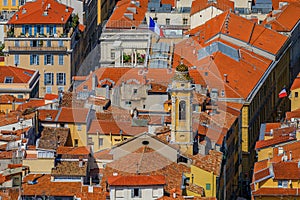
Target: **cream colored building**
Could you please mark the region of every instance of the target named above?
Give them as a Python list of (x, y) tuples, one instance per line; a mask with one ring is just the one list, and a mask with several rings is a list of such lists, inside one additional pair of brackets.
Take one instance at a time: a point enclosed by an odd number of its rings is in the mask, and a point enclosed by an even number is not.
[[(74, 75), (76, 71), (75, 66), (77, 62), (77, 54), (74, 50), (78, 39), (78, 35), (77, 22), (72, 19), (72, 15), (73, 9), (52, 0), (45, 1), (47, 2), (41, 1), (29, 2), (20, 9), (11, 19), (8, 23), (7, 31), (4, 39), (5, 43), (5, 47), (4, 52), (6, 56), (5, 63), (7, 65), (20, 66), (26, 68), (34, 69), (40, 71), (40, 85), (39, 96), (43, 96), (47, 93), (58, 93), (58, 91), (64, 91), (68, 90), (71, 82), (71, 75)], [(35, 7), (41, 7), (37, 11)]]

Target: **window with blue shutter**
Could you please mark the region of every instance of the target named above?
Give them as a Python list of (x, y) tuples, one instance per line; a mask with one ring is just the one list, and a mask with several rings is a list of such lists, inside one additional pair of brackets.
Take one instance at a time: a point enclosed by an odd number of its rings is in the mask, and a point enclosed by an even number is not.
[(31, 53), (30, 58), (30, 65), (33, 65), (33, 55)]
[(25, 25), (22, 25), (22, 32), (25, 36)]
[(57, 80), (57, 85), (66, 85), (66, 74), (64, 73), (58, 73), (56, 74)]
[(51, 65), (54, 65), (54, 57), (55, 56), (51, 55)]
[(32, 26), (29, 26), (29, 35), (32, 35)]
[(36, 37), (37, 33), (37, 25), (34, 25), (34, 34)]
[(51, 47), (51, 41), (49, 40), (47, 40), (47, 47)]
[(19, 44), (19, 40), (16, 40), (15, 43), (15, 47), (19, 47), (20, 45)]
[(56, 34), (56, 25), (54, 25), (54, 28), (53, 33)]
[(19, 65), (19, 54), (15, 54), (14, 59), (15, 65)]
[(41, 25), (41, 30), (40, 34), (44, 34), (44, 25)]
[(44, 85), (53, 85), (53, 73), (45, 73), (44, 76)]
[(16, 0), (12, 0), (12, 6), (16, 6)]
[(64, 56), (65, 55), (61, 54), (59, 56), (59, 65), (63, 65), (64, 63)]
[(33, 47), (33, 41), (31, 39), (30, 43), (30, 47)]
[(50, 27), (51, 26), (47, 25), (47, 33), (51, 32), (50, 31)]
[(58, 42), (58, 46), (61, 47), (63, 47), (63, 40), (59, 40)]

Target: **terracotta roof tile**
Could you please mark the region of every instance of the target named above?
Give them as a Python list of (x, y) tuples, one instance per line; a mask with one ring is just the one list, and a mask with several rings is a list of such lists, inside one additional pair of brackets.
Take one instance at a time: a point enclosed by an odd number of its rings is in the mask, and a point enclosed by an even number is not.
[(263, 180), (264, 180), (270, 177), (271, 173), (270, 175), (270, 171), (269, 168), (265, 168), (267, 169), (264, 169), (255, 173), (254, 173), (253, 177), (253, 181), (256, 182)]
[(45, 100), (43, 99), (31, 99), (27, 102), (22, 104), (17, 107), (17, 110), (24, 111), (27, 109), (33, 109), (47, 105), (45, 104)]
[(293, 118), (297, 118), (295, 119), (300, 118), (300, 108), (295, 110), (294, 110), (290, 112), (286, 112), (286, 120), (291, 120)]
[(281, 123), (266, 123), (266, 128), (265, 132), (270, 132), (272, 128), (273, 129), (280, 128), (281, 127)]
[[(194, 70), (198, 72), (198, 77), (201, 77), (204, 83), (203, 86), (207, 86), (209, 88), (215, 88), (219, 90), (219, 92), (223, 91), (224, 95), (229, 98), (242, 98), (246, 99), (255, 86), (258, 81), (263, 74), (267, 69), (272, 61), (263, 57), (243, 49), (239, 51), (240, 53), (240, 60), (235, 60), (219, 51), (216, 52), (199, 60), (196, 53), (195, 56), (194, 50), (204, 46), (200, 44), (195, 44), (196, 42), (192, 37), (181, 42), (177, 43), (175, 47), (174, 54), (173, 67), (176, 67), (176, 64), (180, 63), (180, 57), (184, 57), (184, 63), (186, 60), (191, 64), (187, 66), (194, 66), (197, 68), (189, 71), (191, 72)], [(234, 46), (223, 40), (219, 39), (211, 42), (220, 42), (234, 48), (238, 50), (239, 48)], [(225, 83), (224, 74), (227, 74), (227, 80)], [(245, 79), (249, 80), (245, 84)], [(174, 55), (178, 55), (177, 57)]]
[[(65, 24), (69, 19), (74, 9), (69, 7), (54, 0), (36, 0), (38, 1), (28, 2), (23, 6), (21, 8), (19, 11), (15, 13), (13, 17), (9, 20), (8, 24)], [(47, 14), (44, 13), (47, 12)]]
[(300, 178), (300, 169), (298, 166), (298, 162), (279, 162), (277, 163), (273, 163), (274, 179), (285, 180), (299, 180)]
[(222, 0), (214, 1), (200, 0), (196, 0), (192, 2), (191, 11), (191, 16), (207, 8), (212, 6), (215, 7), (220, 10), (225, 11), (230, 10), (234, 10), (234, 2), (233, 2), (229, 0)]
[(292, 90), (299, 89), (300, 87), (300, 72), (294, 80), (290, 90)]
[(287, 3), (289, 4), (287, 5), (282, 7), (277, 13), (271, 14), (264, 20), (262, 24), (264, 25), (267, 24), (271, 25), (271, 29), (274, 30), (276, 30), (278, 32), (289, 32), (293, 30), (299, 21), (300, 19), (300, 2), (298, 1), (294, 2)]
[(110, 149), (104, 149), (106, 150), (102, 150), (94, 153), (93, 156), (94, 158), (102, 160), (113, 160), (113, 156), (110, 152)]
[[(76, 176), (85, 177), (87, 174), (88, 164), (87, 162), (79, 161), (58, 161), (55, 166), (56, 167), (52, 168), (51, 173), (52, 176), (67, 176), (78, 177)], [(80, 166), (79, 162), (82, 162), (82, 165)]]
[(107, 179), (109, 185), (112, 186), (140, 186), (159, 185), (165, 185), (166, 183), (165, 177), (160, 175), (151, 175), (147, 176), (143, 175), (136, 175), (132, 176), (108, 176)]
[(5, 77), (13, 77), (13, 83), (28, 83), (29, 81), (36, 71), (32, 70), (25, 69), (17, 67), (9, 66), (0, 66), (0, 83), (4, 83), (5, 79)]
[(281, 188), (275, 187), (277, 188), (261, 188), (255, 191), (252, 191), (252, 195), (255, 196), (272, 196), (270, 197), (279, 196), (288, 196), (290, 199), (290, 196), (299, 196), (298, 192), (298, 188)]
[[(51, 175), (49, 174), (30, 174), (25, 177), (24, 177), (22, 186), (23, 190), (23, 195), (27, 196), (44, 195), (54, 196), (58, 196), (67, 197), (65, 196), (73, 197), (75, 193), (79, 193), (81, 189), (81, 182), (55, 182), (51, 181)], [(32, 180), (37, 180), (37, 184), (28, 184), (27, 181), (34, 181)]]
[(61, 105), (59, 106), (64, 107), (68, 107), (79, 108), (83, 108), (84, 106), (85, 100), (77, 99), (77, 93), (69, 92), (64, 92), (63, 95), (61, 103)]
[[(148, 1), (139, 1), (141, 5), (137, 6), (137, 5), (132, 3), (132, 1), (128, 0), (120, 0), (116, 5), (114, 11), (106, 24), (106, 28), (125, 28), (138, 27), (143, 21), (144, 20), (148, 5)], [(126, 14), (132, 15), (132, 20), (131, 18), (126, 16)]]
[(143, 147), (136, 151), (110, 163), (106, 165), (103, 178), (101, 184), (103, 186), (105, 186), (105, 182), (108, 176), (112, 176), (115, 171), (120, 175), (136, 175), (137, 167), (136, 163), (139, 163), (138, 167), (138, 171), (140, 175), (160, 175), (166, 177), (166, 184), (165, 188), (167, 192), (175, 188), (180, 192), (182, 173), (187, 173), (191, 171), (187, 166), (173, 162), (168, 159), (162, 155), (158, 152), (148, 147)]
[(69, 128), (53, 127), (44, 127), (41, 133), (41, 138), (40, 136), (37, 148), (40, 149), (55, 150), (59, 147), (57, 146), (65, 146), (67, 143), (67, 141), (70, 136), (70, 130)]
[(87, 123), (87, 117), (89, 113), (89, 109), (85, 108), (74, 108), (62, 107), (58, 114), (56, 119), (55, 120), (55, 121), (60, 122), (77, 123)]
[(122, 131), (122, 134), (125, 135), (131, 136), (139, 134), (147, 131), (148, 129), (147, 127), (131, 126), (131, 122), (126, 122), (110, 120), (93, 120), (91, 124), (90, 128), (88, 131), (89, 134), (97, 134), (97, 131), (100, 135), (101, 134), (109, 135), (110, 133), (113, 135), (120, 135), (120, 131)]
[(288, 37), (266, 28), (242, 17), (234, 14), (227, 11), (206, 22), (206, 23), (188, 32), (188, 34), (193, 35), (201, 35), (201, 37), (197, 36), (199, 43), (205, 43), (210, 40), (215, 36), (222, 34), (239, 40), (249, 44), (259, 49), (261, 49), (274, 55), (277, 55), (288, 39)]
[(255, 173), (262, 170), (263, 169), (267, 168), (268, 166), (268, 160), (266, 159), (267, 160), (258, 161), (260, 162), (255, 162), (254, 167), (254, 173)]
[(76, 155), (80, 156), (85, 155), (89, 155), (90, 153), (90, 152), (89, 148), (84, 146), (80, 147), (69, 147), (59, 146), (56, 153), (61, 155)]
[(46, 95), (45, 93), (44, 99), (47, 100), (52, 100), (57, 99), (60, 97), (56, 94), (51, 94), (47, 93)]
[(58, 113), (58, 110), (38, 110), (38, 116), (39, 120), (44, 121), (54, 121)]
[(256, 150), (259, 149), (265, 148), (275, 145), (288, 142), (295, 140), (296, 140), (296, 138), (288, 135), (289, 136), (283, 136), (272, 138), (273, 139), (263, 140), (257, 141), (255, 147)]
[(215, 150), (210, 150), (208, 155), (202, 156), (200, 154), (192, 157), (193, 161), (193, 165), (194, 165), (204, 170), (209, 172), (213, 172), (215, 175), (219, 176), (220, 174), (222, 158), (223, 158), (223, 153)]

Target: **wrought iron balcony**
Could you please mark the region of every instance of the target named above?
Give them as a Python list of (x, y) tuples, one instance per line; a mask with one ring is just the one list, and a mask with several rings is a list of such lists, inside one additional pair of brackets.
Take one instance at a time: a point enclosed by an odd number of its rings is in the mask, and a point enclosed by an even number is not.
[(15, 47), (9, 46), (8, 49), (9, 52), (65, 52), (67, 51), (67, 47), (29, 47), (27, 46), (19, 47), (13, 46)]

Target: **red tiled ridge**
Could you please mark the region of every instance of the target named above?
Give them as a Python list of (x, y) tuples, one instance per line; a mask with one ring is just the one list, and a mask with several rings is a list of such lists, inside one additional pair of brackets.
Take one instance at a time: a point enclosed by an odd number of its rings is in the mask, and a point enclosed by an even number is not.
[(21, 7), (19, 11), (15, 13), (13, 17), (9, 20), (8, 24), (65, 24), (69, 19), (74, 9), (69, 7), (54, 0), (37, 0), (32, 2), (28, 2), (23, 6)]
[(4, 83), (5, 79), (5, 77), (13, 77), (13, 83), (28, 83), (29, 81), (36, 72), (37, 71), (25, 69), (17, 67), (9, 66), (0, 66), (0, 83)]
[(211, 6), (215, 7), (220, 10), (225, 11), (230, 10), (234, 10), (234, 2), (229, 0), (219, 0), (215, 1), (201, 0), (196, 0), (192, 2), (191, 11), (191, 16), (197, 13), (198, 12), (203, 10)]
[(255, 173), (254, 173), (253, 177), (253, 181), (255, 182), (265, 178), (267, 178), (271, 175), (270, 172), (269, 168), (265, 168), (267, 169), (264, 169)]
[(288, 142), (295, 140), (297, 139), (294, 137), (292, 137), (288, 135), (286, 136), (281, 136), (266, 140), (261, 140), (256, 142), (255, 150), (260, 149), (272, 146), (278, 144)]
[(270, 132), (272, 128), (273, 129), (280, 128), (281, 127), (281, 123), (279, 122), (277, 123), (266, 123), (266, 128), (265, 132)]
[(160, 175), (151, 175), (147, 176), (143, 175), (139, 175), (135, 176), (111, 176), (107, 177), (108, 184), (111, 186), (140, 186), (159, 185), (165, 185), (166, 183), (165, 177)]

